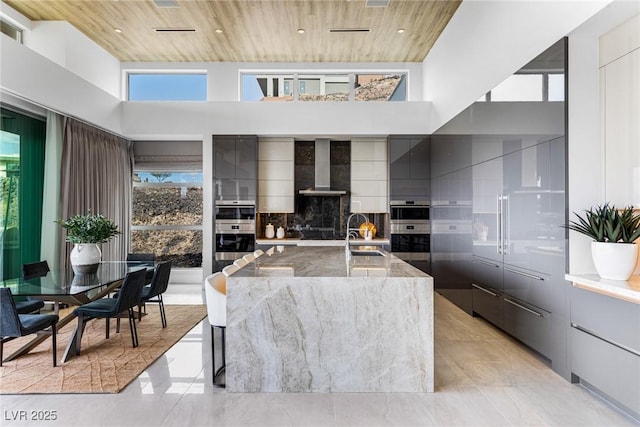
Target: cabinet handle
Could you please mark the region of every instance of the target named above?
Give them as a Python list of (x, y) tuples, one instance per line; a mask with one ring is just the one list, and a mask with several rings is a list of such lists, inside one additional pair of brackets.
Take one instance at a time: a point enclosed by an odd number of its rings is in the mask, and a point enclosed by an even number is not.
[(509, 255), (510, 251), (510, 229), (511, 231), (510, 222), (509, 195), (503, 195), (502, 198), (503, 202), (502, 206), (503, 206), (502, 212), (503, 222), (502, 220), (503, 226), (502, 233), (503, 239), (502, 246), (503, 254)]
[(474, 263), (479, 263), (491, 266), (496, 268), (500, 268), (500, 266), (496, 264), (486, 261), (474, 258), (472, 261)]
[(502, 254), (501, 247), (502, 233), (501, 226), (502, 214), (501, 210), (502, 210), (501, 196), (499, 193), (497, 196), (497, 201), (496, 224), (496, 231), (497, 235), (496, 240), (496, 250), (498, 254)]
[(490, 295), (494, 297), (498, 297), (499, 295), (484, 288), (473, 283), (472, 282), (472, 287), (473, 287)]
[(515, 270), (511, 269), (507, 267), (504, 267), (504, 270), (523, 276), (534, 279), (542, 281), (546, 280), (542, 277), (541, 277), (531, 274)]
[(624, 345), (607, 339), (600, 336), (595, 333), (572, 322), (571, 323), (571, 327), (572, 327), (595, 338), (617, 347), (634, 355), (640, 357), (640, 352), (637, 351)]
[(543, 316), (539, 313), (526, 307), (507, 298), (504, 298), (504, 301), (511, 304), (528, 312), (537, 316), (538, 317), (542, 318)]

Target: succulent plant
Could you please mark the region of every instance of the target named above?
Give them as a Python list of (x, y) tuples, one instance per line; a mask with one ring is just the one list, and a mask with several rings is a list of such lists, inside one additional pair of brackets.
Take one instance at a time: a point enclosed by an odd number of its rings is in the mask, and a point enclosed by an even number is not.
[(608, 203), (603, 204), (585, 211), (585, 216), (583, 217), (574, 212), (578, 221), (569, 221), (571, 222), (565, 227), (591, 237), (594, 241), (600, 242), (623, 243), (633, 243), (636, 239), (640, 238), (640, 214), (635, 214), (632, 207), (626, 207), (620, 210), (615, 208), (615, 206)]

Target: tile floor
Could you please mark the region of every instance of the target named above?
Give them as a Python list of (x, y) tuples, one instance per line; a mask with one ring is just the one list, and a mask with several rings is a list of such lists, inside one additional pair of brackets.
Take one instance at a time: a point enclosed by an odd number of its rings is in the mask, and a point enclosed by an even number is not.
[[(338, 394), (232, 394), (211, 385), (210, 333), (206, 318), (120, 394), (112, 395), (0, 395), (0, 426), (56, 425), (67, 426), (274, 426), (566, 426), (631, 426), (639, 423), (620, 414), (582, 387), (568, 383), (554, 373), (532, 353), (481, 319), (469, 316), (436, 294), (435, 305), (436, 392), (431, 394), (394, 393), (386, 394), (362, 393)], [(203, 303), (201, 285), (171, 285), (164, 301), (170, 304)], [(56, 421), (39, 421), (30, 419), (46, 411), (56, 411)]]

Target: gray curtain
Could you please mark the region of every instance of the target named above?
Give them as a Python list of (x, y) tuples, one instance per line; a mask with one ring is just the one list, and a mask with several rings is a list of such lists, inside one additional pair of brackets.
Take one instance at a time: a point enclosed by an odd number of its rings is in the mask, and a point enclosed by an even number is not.
[[(132, 155), (129, 141), (71, 118), (65, 118), (62, 156), (60, 200), (61, 204), (61, 217), (65, 219), (75, 214), (86, 213), (89, 209), (95, 213), (100, 213), (114, 222), (122, 234), (101, 246), (104, 261), (125, 259), (129, 241), (132, 173)], [(69, 266), (69, 257), (72, 247), (71, 243), (66, 243), (62, 234), (60, 256), (60, 265)], [(61, 233), (65, 231), (60, 227)]]

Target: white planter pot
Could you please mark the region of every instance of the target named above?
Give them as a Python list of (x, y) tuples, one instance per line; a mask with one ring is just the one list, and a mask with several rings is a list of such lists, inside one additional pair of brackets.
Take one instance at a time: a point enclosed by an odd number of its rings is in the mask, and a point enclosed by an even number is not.
[(592, 242), (591, 245), (592, 258), (596, 269), (601, 278), (613, 280), (628, 280), (635, 269), (638, 257), (638, 245), (631, 243), (620, 243)]
[(96, 273), (98, 267), (101, 260), (101, 251), (97, 244), (93, 243), (80, 243), (75, 244), (70, 255), (70, 259), (73, 270), (75, 274), (89, 274)]

